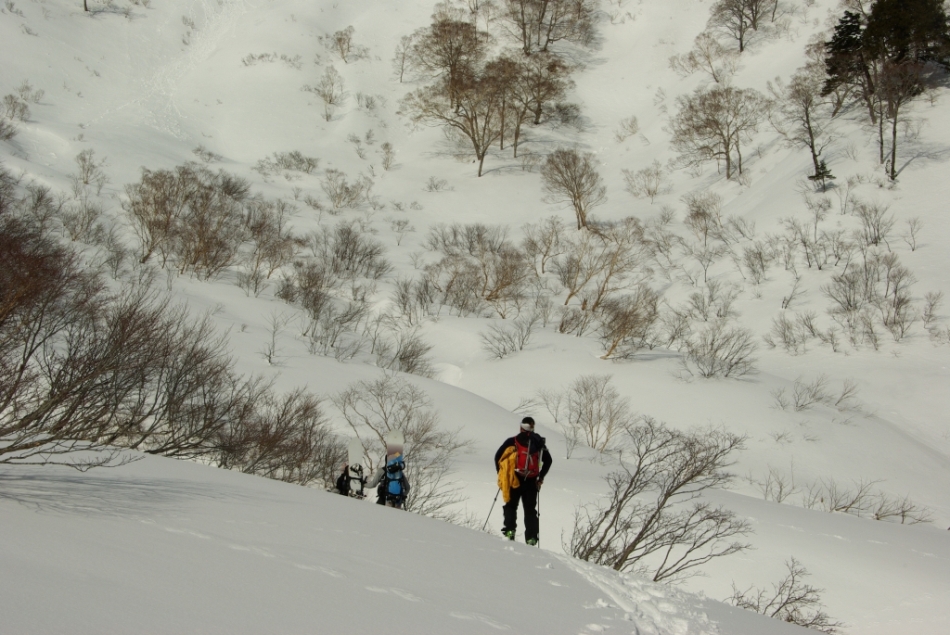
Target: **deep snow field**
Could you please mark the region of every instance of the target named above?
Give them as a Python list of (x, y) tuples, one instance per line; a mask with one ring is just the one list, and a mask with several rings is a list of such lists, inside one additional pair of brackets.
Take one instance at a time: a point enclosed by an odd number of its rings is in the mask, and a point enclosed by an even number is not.
[[(491, 456), (530, 411), (555, 458), (541, 495), (541, 550), (500, 540), (501, 510), (495, 505), (485, 533), (300, 487), (159, 457), (85, 474), (59, 467), (0, 466), (0, 633), (542, 633), (784, 633), (796, 628), (721, 603), (736, 588), (770, 588), (793, 556), (806, 567), (827, 611), (850, 634), (950, 633), (950, 304), (937, 310), (932, 337), (919, 320), (899, 342), (882, 328), (879, 346), (841, 344), (836, 351), (815, 339), (795, 355), (763, 342), (795, 282), (791, 272), (774, 262), (762, 284), (753, 285), (727, 257), (710, 266), (707, 278), (736, 287), (736, 321), (755, 333), (757, 374), (712, 380), (683, 375), (680, 351), (657, 346), (626, 360), (606, 361), (598, 337), (559, 334), (554, 323), (537, 330), (524, 350), (493, 360), (480, 337), (498, 318), (463, 316), (447, 308), (423, 322), (420, 335), (431, 347), (433, 377), (403, 376), (428, 394), (441, 423), (472, 443), (454, 465), (464, 514), (483, 524), (497, 489)], [(109, 179), (100, 192), (104, 216), (135, 244), (121, 201), (144, 169), (168, 169), (194, 159), (197, 146), (219, 156), (208, 165), (249, 179), (255, 192), (297, 205), (289, 224), (301, 234), (348, 218), (383, 244), (394, 271), (379, 284), (377, 305), (384, 306), (397, 276), (412, 277), (429, 228), (438, 223), (505, 225), (517, 243), (523, 226), (558, 214), (573, 233), (574, 211), (544, 202), (539, 172), (495, 147), (485, 159), (484, 173), (437, 128), (413, 125), (398, 107), (419, 80), (398, 81), (391, 60), (400, 38), (430, 23), (430, 0), (190, 0), (116, 5), (84, 14), (80, 0), (23, 0), (0, 7), (1, 96), (26, 82), (44, 92), (12, 140), (0, 142), (0, 163), (14, 174), (68, 194), (77, 154), (91, 148)], [(609, 200), (592, 212), (597, 219), (656, 218), (667, 204), (681, 230), (687, 192), (713, 191), (723, 198), (722, 214), (754, 223), (758, 237), (782, 233), (782, 218), (809, 216), (799, 189), (811, 163), (806, 150), (786, 147), (767, 121), (745, 149), (745, 178), (730, 182), (711, 165), (669, 171), (670, 188), (653, 202), (625, 193), (623, 172), (674, 159), (667, 127), (677, 99), (706, 81), (699, 72), (684, 78), (669, 68), (669, 56), (686, 53), (707, 22), (709, 0), (604, 0), (593, 47), (564, 49), (581, 66), (567, 99), (581, 108), (577, 125), (527, 127), (523, 151), (543, 155), (562, 144), (595, 153)], [(569, 460), (561, 429), (544, 407), (517, 408), (543, 391), (564, 391), (578, 376), (606, 374), (635, 411), (681, 429), (712, 425), (747, 437), (731, 488), (707, 495), (753, 525), (750, 551), (711, 561), (701, 575), (673, 588), (571, 559), (564, 553), (576, 506), (603, 497), (613, 460), (578, 447)], [(946, 88), (913, 104), (900, 146), (898, 183), (891, 187), (877, 161), (874, 137), (854, 111), (841, 114), (833, 124), (836, 137), (824, 154), (838, 179), (822, 229), (857, 229), (858, 220), (840, 212), (847, 178), (858, 176), (852, 195), (888, 206), (896, 222), (887, 246), (916, 277), (911, 294), (920, 307), (928, 291), (950, 296), (950, 103)], [(291, 325), (279, 332), (272, 365), (261, 352), (270, 341), (272, 316), (299, 314), (269, 286), (256, 298), (238, 287), (234, 270), (208, 281), (162, 272), (159, 281), (197, 313), (211, 312), (243, 372), (264, 374), (285, 390), (301, 386), (326, 397), (381, 374), (368, 357), (343, 361), (310, 353)], [(828, 32), (840, 13), (836, 0), (790, 1), (783, 36), (752, 41), (732, 83), (766, 92), (766, 83), (796, 71), (812, 34)], [(910, 525), (803, 507), (808, 486), (825, 481), (849, 487), (864, 481), (891, 497), (907, 497), (929, 510), (933, 522)], [(318, 213), (302, 203), (306, 196), (323, 197), (320, 180), (329, 168), (372, 178), (381, 207)], [(775, 396), (823, 376), (835, 394), (849, 381), (858, 391), (847, 404), (781, 409)], [(822, 288), (835, 272), (802, 265), (792, 313), (815, 312), (822, 328), (831, 325)], [(251, 168), (268, 156), (293, 149), (321, 160), (314, 173), (264, 176)], [(304, 91), (331, 63), (345, 81), (345, 98), (327, 122), (316, 94)], [(351, 25), (363, 55), (344, 63), (323, 45), (326, 36)], [(703, 284), (701, 271), (695, 287), (676, 275), (663, 283), (664, 302), (679, 306)], [(765, 499), (760, 484), (772, 471), (797, 486), (784, 504)], [(397, 151), (391, 170), (382, 169), (378, 148), (386, 141)], [(915, 216), (923, 224), (914, 249), (901, 236)], [(633, 115), (640, 131), (620, 142), (615, 131)], [(373, 130), (363, 159), (350, 138)], [(401, 218), (413, 231), (395, 231)], [(246, 60), (271, 53), (274, 61)], [(446, 187), (426, 188), (433, 177)]]

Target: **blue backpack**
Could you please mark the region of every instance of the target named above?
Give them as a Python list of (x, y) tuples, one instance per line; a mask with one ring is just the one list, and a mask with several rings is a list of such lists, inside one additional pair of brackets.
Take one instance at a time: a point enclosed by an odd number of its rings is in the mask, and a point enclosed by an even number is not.
[(386, 491), (389, 496), (398, 497), (404, 495), (402, 482), (405, 465), (401, 455), (396, 455), (389, 459), (385, 468), (387, 483)]

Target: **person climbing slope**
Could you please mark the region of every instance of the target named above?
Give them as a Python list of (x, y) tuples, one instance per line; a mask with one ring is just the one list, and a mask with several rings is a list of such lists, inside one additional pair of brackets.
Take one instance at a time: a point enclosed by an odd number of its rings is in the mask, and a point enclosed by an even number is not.
[(520, 500), (524, 511), (525, 540), (528, 545), (537, 545), (539, 538), (539, 523), (537, 509), (538, 493), (545, 477), (553, 463), (552, 458), (546, 447), (544, 438), (534, 432), (535, 423), (532, 417), (528, 416), (523, 418), (517, 435), (506, 440), (497, 451), (494, 458), (499, 484), (505, 503), (503, 508), (504, 518), (503, 534), (510, 540), (514, 540), (517, 527), (517, 509)]

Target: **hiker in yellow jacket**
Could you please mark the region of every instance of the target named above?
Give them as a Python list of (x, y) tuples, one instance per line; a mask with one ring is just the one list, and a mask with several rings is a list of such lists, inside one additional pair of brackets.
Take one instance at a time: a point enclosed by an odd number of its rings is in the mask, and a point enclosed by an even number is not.
[(529, 416), (522, 420), (519, 434), (506, 440), (495, 454), (495, 463), (499, 486), (506, 504), (503, 508), (505, 522), (502, 532), (510, 540), (514, 540), (517, 527), (517, 508), (520, 500), (524, 510), (525, 536), (526, 544), (537, 545), (539, 536), (539, 524), (537, 510), (538, 492), (553, 461), (546, 447), (544, 438), (534, 432), (535, 421)]

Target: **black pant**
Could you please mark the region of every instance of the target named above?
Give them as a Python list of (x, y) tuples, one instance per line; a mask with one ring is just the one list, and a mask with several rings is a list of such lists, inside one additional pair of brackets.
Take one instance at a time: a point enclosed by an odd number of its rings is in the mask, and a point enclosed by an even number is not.
[(520, 500), (524, 511), (525, 535), (526, 540), (539, 539), (539, 523), (537, 511), (538, 487), (536, 478), (523, 478), (519, 476), (520, 487), (510, 489), (510, 501), (503, 506), (505, 531), (515, 531), (517, 527), (517, 509)]

